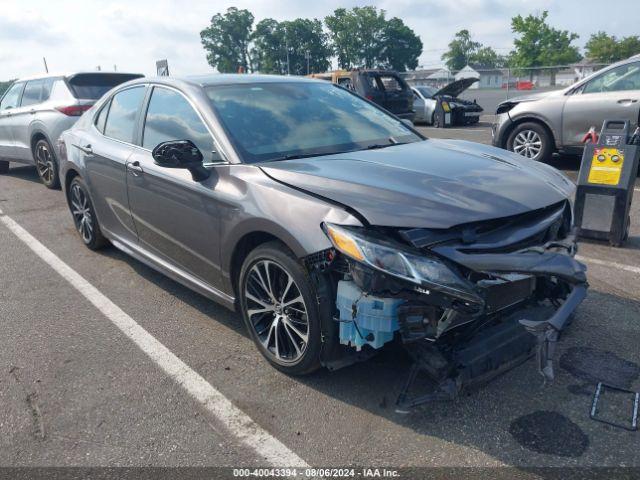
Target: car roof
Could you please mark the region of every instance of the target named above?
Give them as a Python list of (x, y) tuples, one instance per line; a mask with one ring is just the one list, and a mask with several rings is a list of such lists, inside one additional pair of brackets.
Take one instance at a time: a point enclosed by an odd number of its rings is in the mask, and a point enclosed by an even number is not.
[(143, 74), (132, 72), (108, 71), (80, 71), (76, 72), (48, 73), (19, 78), (15, 82), (22, 82), (42, 79), (53, 78), (67, 78), (79, 75), (89, 74), (94, 75), (141, 75)]

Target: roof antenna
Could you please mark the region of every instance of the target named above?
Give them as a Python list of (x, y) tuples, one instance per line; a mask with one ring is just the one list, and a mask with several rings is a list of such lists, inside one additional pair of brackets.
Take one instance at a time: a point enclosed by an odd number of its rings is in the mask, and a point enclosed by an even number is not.
[(46, 73), (49, 73), (47, 62), (45, 57), (43, 57), (43, 60)]

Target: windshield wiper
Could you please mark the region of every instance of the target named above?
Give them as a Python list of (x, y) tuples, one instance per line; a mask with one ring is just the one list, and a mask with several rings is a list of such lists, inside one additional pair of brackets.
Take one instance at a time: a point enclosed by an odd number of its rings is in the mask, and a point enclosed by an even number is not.
[(372, 144), (367, 146), (366, 149), (369, 150), (385, 148), (392, 146), (405, 144), (410, 142), (401, 142), (397, 141), (394, 137), (389, 137), (389, 140), (388, 138), (389, 143), (383, 144)]

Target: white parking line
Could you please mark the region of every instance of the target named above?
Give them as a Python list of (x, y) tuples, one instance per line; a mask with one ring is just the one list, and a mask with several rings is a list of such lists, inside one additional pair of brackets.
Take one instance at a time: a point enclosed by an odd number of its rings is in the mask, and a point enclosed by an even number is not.
[(65, 279), (102, 313), (146, 354), (168, 375), (219, 421), (239, 440), (254, 451), (272, 465), (277, 466), (307, 467), (307, 463), (277, 439), (264, 430), (209, 383), (180, 359), (91, 284), (59, 258), (16, 222), (0, 210), (0, 221), (35, 253)]
[(627, 271), (633, 273), (640, 274), (640, 268), (633, 266), (619, 263), (600, 260), (589, 257), (585, 257), (580, 255), (576, 255), (577, 260), (585, 262), (608, 267), (612, 267), (620, 270)]

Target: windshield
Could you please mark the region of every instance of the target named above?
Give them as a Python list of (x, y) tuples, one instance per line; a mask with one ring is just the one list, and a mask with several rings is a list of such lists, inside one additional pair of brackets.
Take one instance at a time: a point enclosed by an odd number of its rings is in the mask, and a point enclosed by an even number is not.
[(317, 82), (277, 82), (214, 86), (205, 89), (222, 124), (243, 160), (248, 163), (305, 156), (321, 155), (386, 146), (423, 140), (400, 121), (358, 97), (335, 85)]
[(433, 96), (436, 92), (437, 91), (435, 88), (424, 86), (416, 87), (416, 88), (425, 98), (429, 98)]

